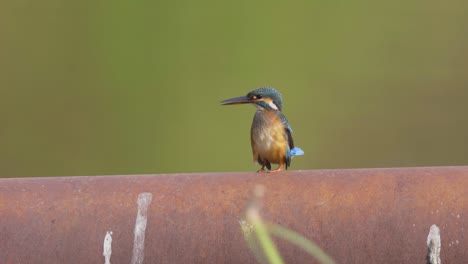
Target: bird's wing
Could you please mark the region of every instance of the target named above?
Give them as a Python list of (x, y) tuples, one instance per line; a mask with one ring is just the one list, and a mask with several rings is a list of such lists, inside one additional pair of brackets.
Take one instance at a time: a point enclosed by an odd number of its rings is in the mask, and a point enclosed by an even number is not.
[(291, 126), (290, 126), (288, 121), (284, 115), (280, 112), (278, 112), (278, 115), (282, 122), (285, 128), (286, 133), (288, 141), (288, 144), (291, 150), (294, 149), (294, 143), (292, 135), (292, 130)]

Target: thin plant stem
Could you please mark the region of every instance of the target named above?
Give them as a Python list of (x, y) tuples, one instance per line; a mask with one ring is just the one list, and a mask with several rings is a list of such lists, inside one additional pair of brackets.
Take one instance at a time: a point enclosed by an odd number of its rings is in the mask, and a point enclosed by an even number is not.
[(266, 226), (268, 231), (273, 235), (283, 239), (301, 248), (314, 257), (322, 264), (335, 264), (335, 261), (322, 250), (318, 245), (311, 241), (306, 238), (300, 234), (291, 230), (276, 224), (267, 224)]

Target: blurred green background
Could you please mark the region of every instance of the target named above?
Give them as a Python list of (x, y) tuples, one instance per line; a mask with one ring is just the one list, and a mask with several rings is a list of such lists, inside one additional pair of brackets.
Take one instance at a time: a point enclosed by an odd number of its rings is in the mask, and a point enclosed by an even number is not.
[(273, 86), (283, 94), (285, 114), (293, 127), (296, 144), (306, 152), (305, 156), (295, 158), (291, 169), (459, 165), (468, 165), (468, 2), (460, 0), (436, 1), (236, 1), (112, 1), (8, 0), (0, 3), (0, 177), (234, 171), (254, 171), (259, 168), (252, 163), (249, 134), (251, 121), (255, 110), (252, 106), (220, 106), (219, 101), (244, 94), (260, 86)]

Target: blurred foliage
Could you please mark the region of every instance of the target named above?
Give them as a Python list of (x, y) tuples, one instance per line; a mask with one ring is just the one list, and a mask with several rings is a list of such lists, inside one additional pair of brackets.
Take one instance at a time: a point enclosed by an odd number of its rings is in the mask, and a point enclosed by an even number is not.
[(297, 247), (302, 249), (321, 263), (324, 264), (335, 264), (335, 261), (314, 242), (308, 239), (302, 235), (292, 230), (277, 224), (266, 222), (261, 215), (262, 203), (266, 190), (265, 186), (256, 184), (254, 194), (246, 209), (245, 214), (246, 220), (239, 221), (244, 238), (248, 246), (254, 255), (258, 263), (282, 264), (285, 263), (272, 237), (273, 236), (283, 239)]
[(208, 1), (60, 1), (6, 0), (0, 3), (0, 162), (0, 177), (223, 171), (255, 171), (259, 167), (252, 164), (249, 133), (254, 108), (250, 106), (219, 106), (220, 100), (245, 94), (258, 86), (272, 86), (282, 92), (285, 102), (285, 113), (293, 127), (296, 144), (307, 154), (294, 159), (291, 169), (457, 165), (467, 164), (468, 150), (468, 33), (468, 2), (459, 0), (437, 1), (240, 1), (230, 2)]

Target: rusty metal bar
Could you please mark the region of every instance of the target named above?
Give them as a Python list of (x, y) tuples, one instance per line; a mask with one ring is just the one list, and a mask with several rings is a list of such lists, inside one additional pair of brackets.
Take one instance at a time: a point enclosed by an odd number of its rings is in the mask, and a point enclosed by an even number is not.
[[(255, 185), (260, 184), (266, 188), (262, 214), (265, 219), (296, 231), (313, 240), (339, 263), (429, 263), (428, 252), (435, 253), (439, 242), (440, 259), (444, 263), (466, 263), (468, 259), (468, 167), (434, 167), (428, 168), (372, 169), (297, 171), (289, 171), (277, 174), (227, 173), (74, 177), (14, 179), (0, 179), (0, 263), (256, 263), (245, 243), (239, 223), (243, 218), (245, 207), (251, 197)], [(283, 241), (278, 242), (285, 263), (313, 263), (313, 259), (301, 250)], [(428, 249), (428, 244), (435, 246), (434, 250)]]

